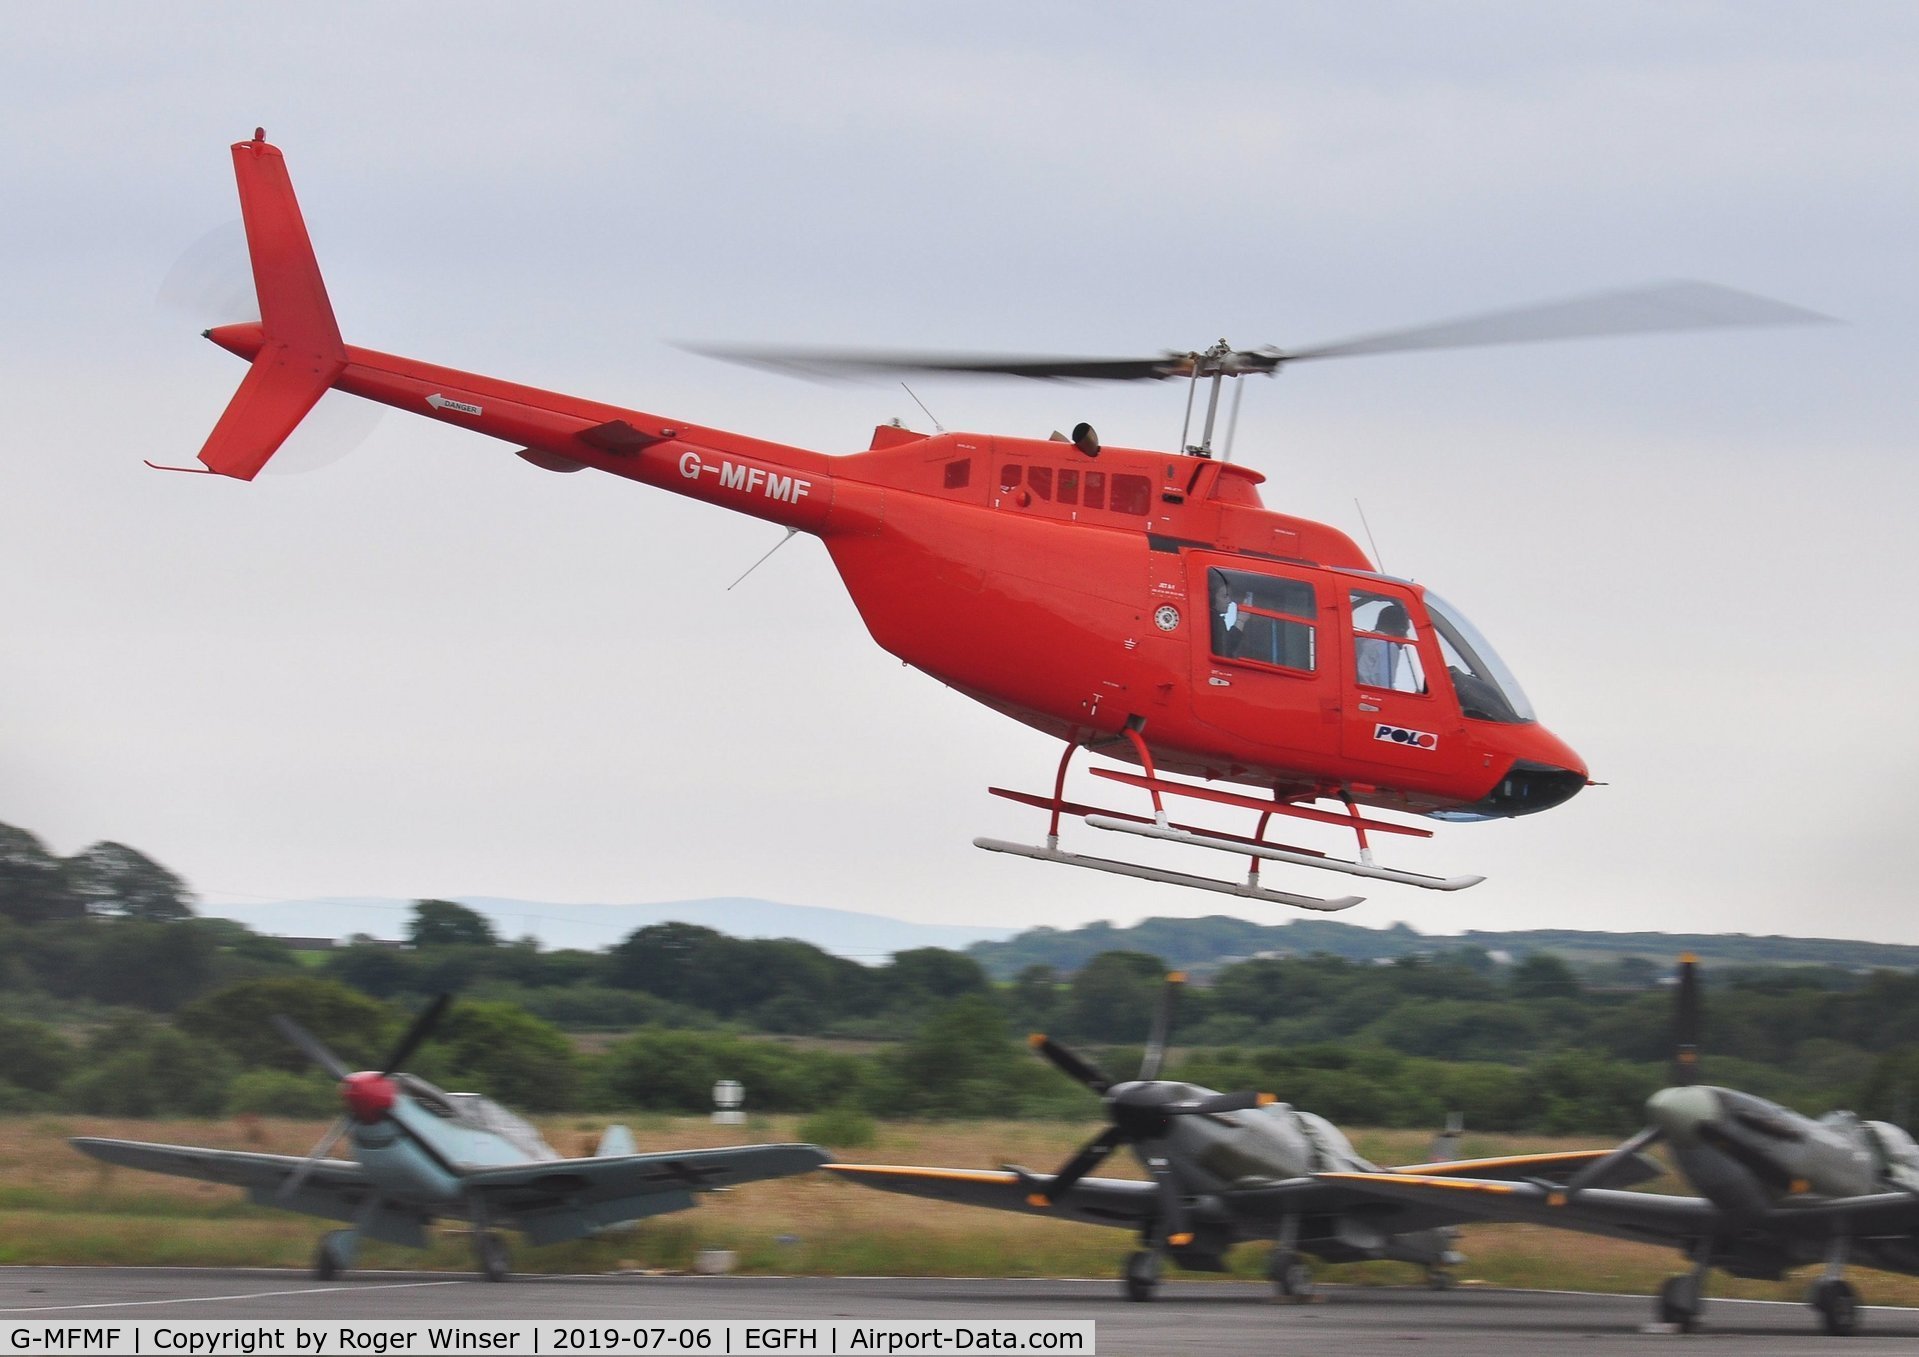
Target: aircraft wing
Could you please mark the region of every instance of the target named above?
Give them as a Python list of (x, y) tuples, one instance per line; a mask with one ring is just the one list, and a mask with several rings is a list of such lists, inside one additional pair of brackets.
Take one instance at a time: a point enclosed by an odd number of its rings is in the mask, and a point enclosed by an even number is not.
[[(1553, 1153), (1515, 1155), (1464, 1160), (1437, 1161), (1396, 1167), (1383, 1171), (1403, 1175), (1503, 1180), (1540, 1179), (1563, 1181), (1612, 1153), (1611, 1148)], [(1659, 1177), (1664, 1171), (1658, 1162), (1641, 1153), (1624, 1159), (1591, 1187), (1627, 1187)]]
[(1319, 1181), (1379, 1200), (1446, 1209), (1455, 1219), (1508, 1220), (1544, 1225), (1664, 1244), (1695, 1238), (1720, 1220), (1720, 1210), (1706, 1199), (1602, 1188), (1583, 1189), (1570, 1198), (1562, 1189), (1534, 1182), (1448, 1177), (1403, 1173), (1325, 1173), (1316, 1176)]
[(75, 1137), (69, 1143), (86, 1154), (112, 1164), (246, 1188), (255, 1203), (333, 1219), (352, 1219), (372, 1189), (370, 1182), (357, 1162), (321, 1158), (308, 1166), (297, 1191), (283, 1198), (279, 1193), (288, 1180), (308, 1162), (304, 1157), (101, 1138)]
[(692, 1207), (695, 1193), (727, 1188), (737, 1184), (807, 1172), (828, 1163), (828, 1154), (810, 1144), (770, 1144), (578, 1159), (549, 1160), (474, 1171), (463, 1180), (468, 1193), (482, 1197), (495, 1222), (521, 1229), (535, 1245), (577, 1238), (599, 1228)]
[(958, 1204), (1007, 1210), (1056, 1219), (1063, 1217), (1101, 1224), (1132, 1227), (1150, 1218), (1156, 1208), (1157, 1188), (1148, 1181), (1082, 1178), (1057, 1205), (1037, 1205), (1030, 1199), (1051, 1184), (1053, 1176), (1033, 1174), (1017, 1168), (991, 1171), (884, 1165), (828, 1164), (827, 1171), (874, 1188)]

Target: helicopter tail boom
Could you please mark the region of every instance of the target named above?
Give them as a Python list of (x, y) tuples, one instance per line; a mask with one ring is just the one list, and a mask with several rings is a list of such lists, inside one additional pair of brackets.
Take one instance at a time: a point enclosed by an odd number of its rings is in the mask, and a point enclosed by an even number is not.
[(835, 482), (830, 459), (818, 453), (344, 344), (282, 155), (257, 129), (253, 139), (233, 145), (232, 154), (262, 320), (209, 329), (205, 337), (250, 362), (250, 369), (198, 456), (208, 472), (252, 480), (325, 393), (334, 389), (516, 444), (523, 459), (544, 470), (566, 472), (592, 467), (799, 530), (821, 532), (833, 506)]

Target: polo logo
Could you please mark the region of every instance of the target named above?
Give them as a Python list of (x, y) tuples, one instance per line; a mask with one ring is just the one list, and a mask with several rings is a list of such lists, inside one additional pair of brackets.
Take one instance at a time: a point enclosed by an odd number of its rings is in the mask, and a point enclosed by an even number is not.
[(1430, 733), (1380, 723), (1375, 726), (1374, 739), (1429, 751), (1437, 749), (1437, 736)]

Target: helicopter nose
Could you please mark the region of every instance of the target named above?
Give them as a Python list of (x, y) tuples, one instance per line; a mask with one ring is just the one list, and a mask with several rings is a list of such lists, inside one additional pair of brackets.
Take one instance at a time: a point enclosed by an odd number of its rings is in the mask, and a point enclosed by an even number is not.
[(1553, 808), (1569, 800), (1588, 784), (1585, 770), (1569, 768), (1522, 758), (1515, 760), (1506, 774), (1478, 807), (1488, 814), (1503, 817), (1526, 815)]

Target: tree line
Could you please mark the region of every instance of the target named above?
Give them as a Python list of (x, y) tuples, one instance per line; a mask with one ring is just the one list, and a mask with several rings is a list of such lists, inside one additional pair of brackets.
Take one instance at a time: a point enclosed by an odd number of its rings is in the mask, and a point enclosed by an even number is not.
[[(73, 1110), (133, 1115), (332, 1111), (334, 1093), (266, 1023), (274, 1011), (292, 1014), (350, 1059), (370, 1061), (432, 994), (461, 996), (442, 1033), (419, 1054), (416, 1073), (535, 1111), (634, 1108), (705, 1112), (716, 1078), (741, 1079), (759, 1111), (857, 1108), (881, 1116), (1096, 1116), (1092, 1098), (1027, 1052), (1020, 1036), (1038, 1029), (1083, 1046), (1119, 1078), (1135, 1066), (1168, 967), (1159, 955), (1107, 950), (1067, 973), (1036, 962), (997, 982), (969, 955), (925, 947), (868, 967), (795, 940), (740, 939), (683, 922), (642, 927), (605, 952), (553, 951), (499, 937), (485, 917), (450, 901), (416, 902), (403, 948), (364, 940), (327, 953), (296, 953), (233, 922), (195, 917), (184, 882), (134, 849), (108, 843), (60, 860), (24, 831), (0, 825), (0, 1110)], [(1547, 951), (1505, 965), (1467, 946), (1378, 964), (1328, 955), (1238, 961), (1181, 993), (1170, 1074), (1219, 1088), (1254, 1087), (1354, 1124), (1427, 1125), (1455, 1109), (1486, 1130), (1619, 1132), (1636, 1126), (1644, 1097), (1665, 1080), (1670, 1000), (1663, 968), (1643, 961), (1581, 972)], [(1818, 1112), (1836, 1104), (1905, 1122), (1919, 1078), (1919, 975), (1810, 967), (1708, 971), (1704, 1057), (1708, 1077)]]

